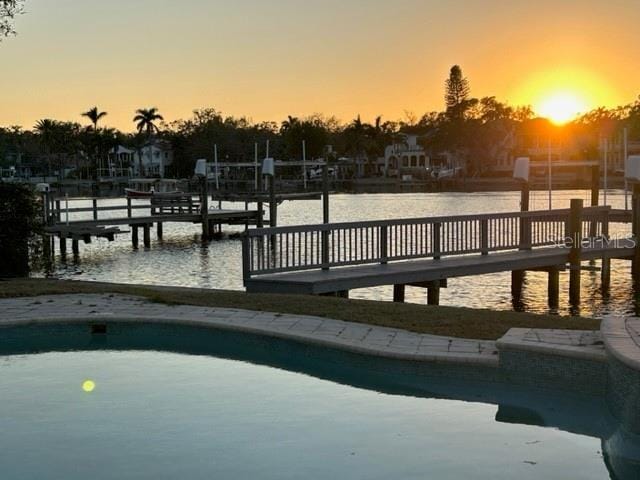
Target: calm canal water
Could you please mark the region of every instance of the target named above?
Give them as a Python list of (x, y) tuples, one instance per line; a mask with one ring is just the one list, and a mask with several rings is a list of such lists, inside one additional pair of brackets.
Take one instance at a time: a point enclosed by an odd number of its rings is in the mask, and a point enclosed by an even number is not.
[[(244, 227), (226, 227), (227, 237), (204, 246), (200, 240), (200, 226), (188, 224), (164, 224), (164, 240), (157, 240), (153, 233), (151, 249), (132, 249), (129, 235), (122, 235), (113, 242), (100, 240), (88, 245), (82, 244), (78, 260), (69, 255), (66, 261), (57, 256), (50, 275), (58, 278), (127, 283), (137, 283), (242, 290), (241, 269), (241, 242), (233, 233), (242, 231)], [(362, 194), (358, 195), (342, 194), (331, 196), (331, 222), (515, 211), (519, 209), (520, 192), (490, 192), (481, 193)], [(634, 315), (635, 298), (628, 261), (612, 261), (611, 294), (604, 296), (601, 291), (599, 271), (583, 272), (581, 314), (599, 317), (610, 315)], [(501, 310), (513, 309), (509, 272), (481, 276), (449, 279), (448, 288), (441, 291), (441, 304)], [(321, 200), (285, 202), (279, 209), (279, 225), (320, 223), (322, 218)], [(521, 308), (531, 312), (549, 312), (546, 293), (546, 273), (528, 272)], [(393, 288), (386, 286), (352, 291), (351, 298), (391, 301)], [(589, 205), (589, 191), (554, 192), (553, 208), (568, 208), (570, 198), (583, 198)], [(568, 314), (568, 273), (561, 273), (561, 292), (559, 313)], [(531, 192), (531, 209), (547, 209), (547, 192)], [(426, 303), (425, 289), (407, 288), (407, 302)], [(625, 201), (623, 191), (608, 191), (608, 203), (615, 208), (624, 208)], [(120, 200), (101, 200), (101, 205), (124, 203)], [(74, 201), (72, 206), (90, 206), (90, 201)], [(223, 208), (244, 208), (244, 204), (225, 204)], [(617, 233), (613, 225), (610, 233)]]

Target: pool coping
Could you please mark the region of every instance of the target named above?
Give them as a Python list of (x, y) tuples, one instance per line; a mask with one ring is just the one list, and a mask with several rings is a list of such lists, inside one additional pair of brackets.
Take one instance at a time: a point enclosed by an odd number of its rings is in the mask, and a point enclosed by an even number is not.
[[(585, 344), (579, 345), (562, 343), (561, 338), (556, 342), (551, 341), (551, 336), (567, 336), (570, 341), (585, 334), (593, 334), (596, 332), (581, 330), (557, 330), (541, 329), (519, 328), (511, 328), (505, 335), (496, 341), (496, 346), (501, 351), (510, 350), (514, 350), (566, 357), (601, 362), (606, 362), (606, 353), (604, 345), (600, 342), (597, 347)], [(532, 333), (537, 334), (543, 333), (548, 336), (545, 341), (532, 341), (526, 337)]]
[[(593, 334), (597, 332), (512, 328), (496, 342), (416, 333), (401, 329), (376, 326), (319, 317), (227, 308), (158, 304), (134, 295), (106, 294), (66, 294), (0, 299), (0, 307), (5, 306), (5, 311), (0, 310), (0, 326), (42, 325), (49, 324), (136, 323), (155, 323), (227, 330), (283, 339), (379, 357), (424, 362), (476, 365), (496, 368), (500, 367), (500, 351), (532, 352), (552, 356), (606, 362), (605, 348), (590, 348), (586, 345), (576, 346), (572, 335)], [(120, 310), (114, 314), (108, 310)]]
[[(26, 319), (9, 322), (1, 322), (0, 327), (36, 325), (85, 324), (89, 325), (99, 323), (137, 323), (185, 326), (213, 329), (252, 334), (295, 341), (318, 346), (333, 348), (360, 354), (403, 360), (443, 363), (472, 364), (493, 367), (498, 367), (499, 363), (498, 356), (478, 355), (452, 352), (410, 353), (399, 348), (387, 348), (368, 346), (342, 339), (322, 338), (301, 332), (291, 332), (252, 325), (241, 325), (198, 319), (187, 319), (180, 317), (138, 315), (125, 316), (103, 315), (96, 315), (91, 317), (81, 316), (51, 317), (44, 319)], [(351, 322), (344, 322), (359, 325)]]
[(602, 335), (608, 352), (615, 358), (622, 363), (633, 370), (640, 371), (640, 319), (634, 318), (625, 319), (621, 322), (620, 319), (607, 318), (602, 321), (601, 328)]

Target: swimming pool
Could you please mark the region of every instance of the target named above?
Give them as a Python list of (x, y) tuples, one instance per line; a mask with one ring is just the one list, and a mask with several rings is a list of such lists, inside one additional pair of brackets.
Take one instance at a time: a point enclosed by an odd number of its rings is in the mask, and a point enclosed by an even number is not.
[[(55, 478), (68, 479), (177, 478), (381, 478), (452, 478), (562, 478), (607, 479), (610, 471), (637, 474), (628, 458), (621, 461), (607, 450), (607, 439), (616, 438), (616, 428), (597, 399), (523, 391), (504, 385), (456, 379), (449, 376), (419, 376), (392, 365), (367, 373), (367, 359), (358, 355), (256, 337), (181, 327), (125, 326), (110, 327), (108, 335), (91, 334), (86, 325), (1, 328), (0, 367), (0, 462), (3, 479)], [(177, 342), (186, 340), (191, 347), (178, 354)]]

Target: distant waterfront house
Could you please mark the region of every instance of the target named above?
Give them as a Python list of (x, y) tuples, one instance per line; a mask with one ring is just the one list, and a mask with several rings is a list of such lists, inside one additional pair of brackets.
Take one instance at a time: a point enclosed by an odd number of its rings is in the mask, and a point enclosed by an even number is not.
[(109, 162), (110, 166), (123, 168), (126, 166), (130, 166), (134, 162), (134, 158), (135, 150), (119, 145), (109, 153)]
[[(135, 176), (144, 176), (164, 178), (165, 174), (166, 168), (173, 163), (173, 152), (169, 143), (161, 141), (155, 141), (145, 145), (141, 150), (136, 152), (134, 158), (134, 163), (132, 166)], [(142, 164), (142, 171), (139, 169)]]
[(382, 162), (378, 161), (378, 170), (382, 175), (393, 177), (399, 176), (404, 173), (408, 174), (418, 172), (425, 172), (431, 167), (430, 163), (430, 159), (423, 147), (418, 144), (418, 135), (400, 134), (403, 140), (387, 146), (385, 152)]
[(3, 164), (2, 172), (0, 176), (4, 179), (11, 179), (12, 181), (16, 179), (30, 179), (33, 175), (33, 170), (32, 166), (29, 162), (25, 162), (21, 154), (16, 154), (10, 153), (5, 156)]
[[(624, 157), (625, 149), (623, 137), (622, 135), (617, 135), (606, 145), (608, 164), (609, 170), (618, 173), (624, 172)], [(640, 155), (640, 141), (632, 140), (627, 141), (626, 149), (627, 155), (631, 156)], [(601, 158), (604, 158), (604, 154), (605, 146), (602, 138), (599, 145), (599, 149), (601, 153)]]
[(117, 171), (121, 172), (130, 169), (130, 174), (135, 177), (151, 177), (164, 178), (167, 167), (173, 163), (174, 154), (171, 146), (168, 142), (160, 141), (154, 141), (139, 148), (129, 148), (120, 145), (109, 154), (109, 170), (111, 176), (120, 176), (113, 173)]
[(135, 150), (119, 145), (108, 154), (108, 163), (106, 169), (101, 169), (99, 173), (99, 177), (107, 177), (111, 178), (124, 177), (131, 177), (131, 168), (135, 160)]
[(365, 177), (366, 169), (368, 162), (367, 157), (359, 157), (355, 158), (347, 157), (340, 157), (333, 162), (337, 169), (336, 176), (341, 179), (348, 179), (361, 178)]
[[(553, 125), (546, 119), (537, 118), (528, 121), (518, 126), (509, 142), (505, 142), (502, 152), (496, 159), (493, 171), (510, 176), (513, 170), (514, 159), (520, 156), (530, 158), (533, 163), (546, 165), (550, 158), (553, 166), (557, 164), (559, 172), (578, 177), (590, 174), (577, 163), (587, 160), (599, 160), (603, 170), (606, 156), (609, 173), (621, 173), (624, 169), (624, 155), (625, 149), (623, 136), (621, 130), (607, 137), (589, 135), (569, 127), (558, 127)], [(627, 143), (627, 155), (640, 155), (640, 142), (630, 138)], [(576, 166), (572, 167), (573, 162)]]

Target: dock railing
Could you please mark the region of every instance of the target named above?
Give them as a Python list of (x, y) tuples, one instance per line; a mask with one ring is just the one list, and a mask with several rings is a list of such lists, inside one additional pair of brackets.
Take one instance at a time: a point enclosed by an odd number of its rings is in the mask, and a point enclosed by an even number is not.
[[(53, 199), (51, 208), (49, 212), (51, 218), (48, 223), (52, 224), (64, 222), (69, 216), (91, 212), (92, 218), (83, 219), (89, 221), (105, 218), (100, 212), (126, 212), (126, 217), (135, 219), (134, 210), (146, 210), (151, 215), (177, 213), (199, 214), (200, 202), (193, 199), (198, 195), (190, 193), (181, 193), (179, 194), (164, 194), (154, 197), (139, 199), (125, 198), (127, 203), (100, 205), (99, 200), (112, 200), (108, 198), (68, 198), (60, 197)], [(79, 202), (87, 202), (91, 201), (91, 206), (77, 207), (73, 205)]]
[[(243, 276), (245, 280), (257, 275), (370, 264), (385, 264), (390, 262), (420, 259), (439, 259), (445, 256), (476, 254), (486, 255), (491, 252), (529, 249), (565, 243), (569, 237), (570, 209), (402, 219), (288, 226), (248, 230), (243, 238)], [(609, 234), (609, 215), (611, 207), (585, 207), (581, 213), (582, 238), (600, 238)]]

